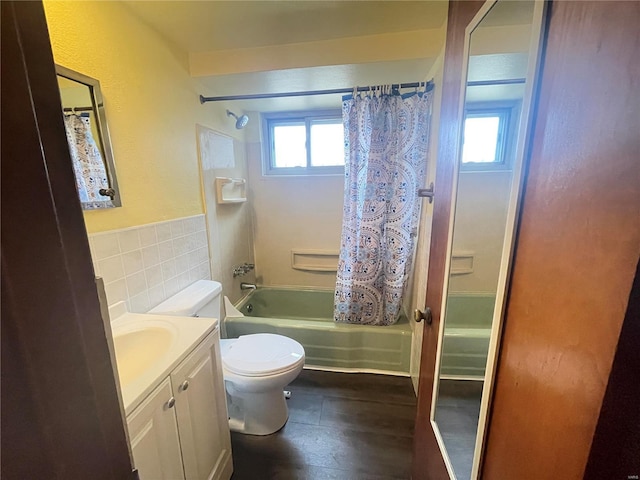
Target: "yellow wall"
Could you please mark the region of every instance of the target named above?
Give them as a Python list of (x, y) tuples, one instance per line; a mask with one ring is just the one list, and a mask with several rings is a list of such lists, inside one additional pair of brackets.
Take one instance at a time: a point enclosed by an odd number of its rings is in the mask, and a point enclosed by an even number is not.
[(55, 63), (100, 80), (104, 98), (123, 206), (117, 209), (84, 212), (87, 230), (91, 233), (160, 221), (203, 213), (204, 209), (200, 187), (196, 140), (196, 123), (236, 136), (240, 135), (225, 114), (225, 106), (220, 104), (200, 105), (198, 94), (211, 95), (188, 73), (188, 55), (178, 50), (144, 24), (119, 2), (69, 1), (48, 1), (44, 3)]

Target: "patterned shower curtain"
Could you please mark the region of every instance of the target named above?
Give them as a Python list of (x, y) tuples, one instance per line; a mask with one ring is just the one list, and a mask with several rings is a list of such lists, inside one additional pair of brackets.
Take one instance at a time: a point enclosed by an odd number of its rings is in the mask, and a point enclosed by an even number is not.
[(109, 186), (105, 163), (92, 135), (90, 117), (86, 115), (69, 114), (64, 116), (66, 135), (70, 150), (79, 198), (84, 209), (108, 208), (114, 206), (110, 198), (100, 195), (99, 190), (103, 188), (108, 190)]
[(338, 322), (378, 325), (393, 325), (399, 317), (403, 292), (411, 265), (420, 209), (417, 190), (424, 185), (427, 162), (432, 93), (423, 91), (402, 95), (388, 87), (381, 87), (372, 94), (347, 96), (343, 102), (343, 120), (345, 131), (345, 184), (344, 213), (334, 306), (334, 320)]

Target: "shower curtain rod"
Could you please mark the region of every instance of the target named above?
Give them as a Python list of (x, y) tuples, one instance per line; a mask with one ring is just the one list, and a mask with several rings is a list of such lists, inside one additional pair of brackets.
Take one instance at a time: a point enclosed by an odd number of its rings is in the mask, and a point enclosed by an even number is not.
[(66, 107), (62, 109), (65, 112), (74, 112), (79, 111), (77, 112), (93, 111), (93, 107)]
[(515, 79), (493, 80), (471, 81), (467, 82), (467, 87), (476, 86), (487, 86), (504, 85), (523, 84), (526, 82), (526, 78), (513, 78)]
[[(291, 92), (260, 94), (236, 95), (212, 97), (205, 97), (200, 94), (200, 102), (203, 104), (207, 102), (241, 100), (264, 99), (289, 97), (322, 95), (335, 94), (346, 94), (354, 92), (354, 88), (342, 88), (340, 89), (322, 90)], [(392, 89), (405, 88), (415, 88), (423, 86), (428, 90), (432, 90), (434, 85), (433, 81), (427, 81), (425, 87), (425, 82), (418, 82), (398, 84), (392, 84)], [(374, 87), (365, 86), (367, 87), (357, 87), (358, 92), (368, 91)]]
[[(222, 101), (245, 100), (263, 99), (321, 95), (336, 94), (346, 94), (354, 92), (354, 88), (343, 88), (341, 89), (321, 90), (277, 93), (237, 95), (209, 97), (200, 96), (200, 103)], [(526, 78), (514, 78), (516, 79), (474, 81), (468, 82), (466, 86), (507, 85), (525, 83)], [(412, 82), (414, 83), (392, 84), (392, 89), (405, 88), (416, 88), (425, 84), (425, 82)], [(426, 82), (426, 88), (429, 90), (433, 89), (434, 84), (433, 80)], [(369, 91), (372, 87), (366, 86), (364, 87), (357, 87), (358, 92)]]

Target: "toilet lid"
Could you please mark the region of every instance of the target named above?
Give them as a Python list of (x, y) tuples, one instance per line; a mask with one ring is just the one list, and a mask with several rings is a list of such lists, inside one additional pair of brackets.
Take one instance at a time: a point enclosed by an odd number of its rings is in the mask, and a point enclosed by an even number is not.
[(263, 376), (275, 374), (289, 370), (305, 358), (304, 348), (296, 341), (284, 336), (273, 334), (252, 334), (241, 336), (236, 340), (229, 343), (222, 348), (221, 356), (225, 368), (234, 373), (245, 376)]

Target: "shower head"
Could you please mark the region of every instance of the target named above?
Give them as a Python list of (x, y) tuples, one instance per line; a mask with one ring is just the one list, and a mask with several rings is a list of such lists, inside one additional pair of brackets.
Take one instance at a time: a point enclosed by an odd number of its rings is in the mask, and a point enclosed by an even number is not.
[(231, 116), (235, 118), (236, 119), (236, 123), (235, 125), (236, 129), (240, 129), (244, 128), (247, 124), (249, 120), (249, 118), (247, 115), (243, 115), (239, 117), (235, 114), (229, 110), (226, 110), (227, 114), (227, 116)]

